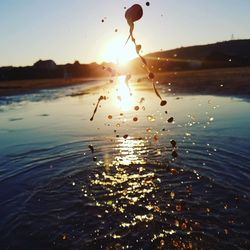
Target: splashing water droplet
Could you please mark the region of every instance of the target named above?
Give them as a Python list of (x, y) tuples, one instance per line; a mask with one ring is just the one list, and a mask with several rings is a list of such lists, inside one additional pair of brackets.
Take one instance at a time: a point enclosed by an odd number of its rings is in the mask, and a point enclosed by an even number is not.
[(165, 246), (165, 242), (162, 238), (162, 240), (160, 240), (160, 246), (161, 248)]
[(129, 138), (128, 137), (128, 134), (126, 134), (122, 137), (125, 139)]
[(150, 72), (148, 75), (149, 80), (150, 79), (154, 79), (155, 76), (154, 73)]
[(183, 231), (187, 229), (187, 227), (186, 223), (182, 223), (182, 226), (181, 227)]
[(144, 100), (145, 102), (145, 98), (143, 96), (140, 100), (139, 104), (140, 103), (141, 104)]
[(172, 191), (170, 194), (171, 199), (174, 199), (175, 197), (175, 193)]
[(177, 144), (175, 140), (171, 140), (170, 142), (172, 146), (172, 147), (176, 147)]
[(176, 205), (176, 207), (175, 207), (177, 212), (180, 212), (182, 209), (181, 205)]
[(141, 45), (136, 45), (136, 50), (137, 54), (139, 54), (141, 50)]
[(104, 96), (100, 96), (97, 103), (92, 116), (90, 119), (90, 121), (93, 121), (94, 117), (95, 113), (96, 114), (100, 101), (105, 100), (106, 100), (106, 97)]
[(175, 226), (178, 227), (180, 226), (178, 225), (180, 225), (178, 220), (175, 220)]
[(130, 7), (130, 8), (126, 10), (125, 15), (126, 21), (127, 19), (128, 24), (135, 23), (133, 22), (140, 20), (143, 15), (143, 11), (142, 7), (138, 4), (134, 4), (134, 5)]
[(172, 152), (172, 156), (173, 158), (177, 158), (178, 156), (178, 155), (176, 151), (177, 150), (173, 150)]
[(148, 121), (152, 121), (151, 122), (155, 121), (155, 119), (152, 115), (148, 115), (147, 117)]
[(173, 116), (172, 118), (171, 116), (168, 120), (168, 123), (172, 123), (174, 120)]
[(157, 135), (156, 133), (153, 137), (154, 141), (158, 141), (159, 139), (158, 133)]
[(167, 101), (166, 100), (162, 100), (160, 104), (161, 106), (165, 106), (167, 103)]
[(90, 145), (88, 146), (92, 153), (94, 153), (94, 149), (93, 145)]
[(178, 173), (176, 169), (175, 168), (171, 168), (170, 171), (172, 175), (176, 175)]
[[(134, 26), (134, 22), (140, 19), (143, 15), (143, 10), (141, 6), (137, 4), (136, 4), (131, 7), (125, 12), (125, 17), (130, 28), (129, 35), (129, 36), (125, 44), (126, 45), (130, 38), (131, 36), (131, 39), (135, 46), (135, 49), (144, 66), (148, 73), (148, 78), (152, 80), (153, 80), (155, 76), (150, 70), (147, 63), (146, 59), (140, 55), (141, 45), (137, 45), (136, 42), (136, 41), (133, 35)], [(154, 82), (153, 84), (154, 90), (157, 96), (162, 100), (162, 99), (159, 93), (156, 88)], [(149, 5), (149, 2), (148, 3)]]

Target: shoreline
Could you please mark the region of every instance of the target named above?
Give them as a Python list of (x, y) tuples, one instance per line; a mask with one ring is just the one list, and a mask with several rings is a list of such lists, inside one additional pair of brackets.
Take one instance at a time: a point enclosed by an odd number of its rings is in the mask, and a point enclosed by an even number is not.
[(224, 96), (250, 96), (250, 67), (242, 67), (240, 68), (227, 68), (213, 69), (190, 71), (172, 72), (172, 73), (161, 75), (161, 74), (157, 77), (159, 82), (166, 86), (167, 84), (171, 88), (172, 92), (179, 94), (208, 94)]
[[(175, 93), (176, 95), (183, 94), (192, 94), (230, 96), (249, 98), (250, 96), (250, 67), (242, 67), (238, 68), (228, 68), (210, 69), (202, 70), (182, 71), (158, 73), (155, 74), (155, 81), (159, 81), (159, 84), (172, 90), (168, 93)], [(106, 77), (97, 77), (95, 78), (77, 78), (65, 80), (66, 79), (43, 79), (27, 80), (5, 81), (0, 81), (0, 97), (19, 95), (33, 93), (37, 91), (49, 89), (54, 89), (63, 87), (67, 87), (79, 85), (93, 81), (106, 81), (110, 79)], [(137, 88), (144, 87), (141, 83), (137, 83), (138, 76), (133, 76), (134, 84)], [(148, 81), (146, 75), (141, 75), (143, 80), (144, 81)]]
[(86, 83), (103, 80), (106, 78), (79, 78), (69, 79), (69, 80), (54, 78), (56, 79), (32, 79), (26, 80), (4, 81), (0, 81), (0, 97), (4, 97), (11, 96), (27, 94), (36, 92), (37, 91), (61, 88), (63, 87), (67, 87), (80, 85)]

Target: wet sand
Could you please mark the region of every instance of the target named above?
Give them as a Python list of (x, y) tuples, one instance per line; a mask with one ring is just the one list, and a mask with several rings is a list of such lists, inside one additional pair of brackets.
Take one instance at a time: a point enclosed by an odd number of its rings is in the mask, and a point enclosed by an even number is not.
[[(157, 72), (155, 80), (164, 85), (168, 85), (172, 93), (181, 94), (204, 94), (221, 95), (244, 96), (250, 96), (250, 67), (242, 67), (240, 68), (232, 68), (210, 69), (204, 70), (182, 71), (158, 73)], [(0, 81), (0, 96), (5, 96), (23, 94), (43, 89), (48, 89), (81, 84), (92, 81), (101, 80), (107, 80), (107, 78), (75, 78), (70, 80), (60, 79), (43, 79), (31, 80), (9, 81)], [(143, 80), (147, 79), (146, 75), (139, 76), (135, 76), (133, 79), (137, 82), (138, 78)], [(146, 87), (139, 84), (138, 87)]]

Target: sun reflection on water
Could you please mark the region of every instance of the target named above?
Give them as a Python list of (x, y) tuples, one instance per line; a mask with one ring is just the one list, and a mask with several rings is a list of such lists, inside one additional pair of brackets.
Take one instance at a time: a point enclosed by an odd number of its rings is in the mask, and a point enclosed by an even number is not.
[[(193, 244), (197, 239), (192, 236), (193, 229), (198, 230), (200, 223), (189, 218), (189, 215), (183, 216), (183, 211), (189, 211), (183, 200), (184, 197), (190, 197), (192, 191), (192, 187), (187, 186), (187, 179), (194, 178), (198, 182), (202, 180), (196, 178), (196, 174), (192, 172), (186, 173), (171, 167), (147, 160), (151, 149), (149, 140), (139, 138), (135, 138), (128, 136), (126, 139), (122, 138), (117, 139), (116, 144), (113, 148), (114, 152), (102, 161), (97, 162), (98, 167), (95, 172), (90, 178), (92, 197), (94, 197), (94, 203), (99, 212), (100, 220), (104, 222), (107, 215), (112, 222), (109, 231), (104, 233), (103, 238), (116, 239), (117, 242), (122, 242), (129, 232), (133, 233), (137, 232), (138, 228), (147, 234), (147, 241), (154, 245), (167, 246), (173, 246), (179, 249), (192, 249)], [(108, 216), (112, 215), (112, 219)]]
[[(122, 216), (121, 221), (119, 227), (124, 228), (132, 227), (139, 223), (145, 222), (148, 223), (154, 219), (153, 211), (155, 206), (148, 201), (147, 197), (153, 194), (158, 188), (156, 184), (154, 183), (155, 175), (153, 172), (149, 173), (141, 166), (136, 165), (127, 167), (122, 165), (112, 167), (113, 171), (109, 172), (105, 172), (105, 171), (94, 180), (92, 180), (92, 184), (100, 187), (106, 191), (106, 198), (102, 202), (98, 202), (96, 205), (100, 207), (105, 207), (107, 211), (111, 212), (115, 212)], [(143, 207), (146, 209), (144, 214), (134, 212), (131, 218), (128, 217), (131, 206)]]
[(147, 146), (145, 144), (144, 140), (132, 139), (121, 139), (117, 142), (119, 143), (117, 147), (118, 152), (119, 152), (117, 156), (115, 156), (115, 162), (116, 162), (122, 165), (140, 164), (144, 164), (146, 163), (144, 157), (143, 159), (143, 155), (147, 154), (148, 150)]
[[(130, 227), (142, 222), (151, 222), (154, 218), (153, 213), (157, 210), (155, 205), (151, 203), (147, 197), (153, 194), (158, 188), (154, 171), (148, 171), (143, 167), (146, 162), (144, 158), (147, 153), (146, 141), (132, 138), (126, 139), (118, 139), (118, 144), (116, 148), (117, 153), (113, 161), (110, 162), (108, 169), (105, 165), (101, 174), (95, 176), (95, 179), (92, 179), (92, 184), (97, 187), (104, 189), (106, 194), (106, 199), (102, 203), (98, 202), (97, 206), (109, 207), (113, 211), (122, 214), (130, 214), (126, 211), (131, 206), (138, 206), (146, 208), (145, 214), (138, 214), (134, 213), (133, 218), (124, 217), (120, 224), (120, 228)], [(102, 163), (101, 161), (99, 165), (101, 167)]]
[(116, 95), (116, 101), (115, 105), (119, 107), (122, 111), (127, 111), (131, 109), (135, 103), (133, 92), (133, 88), (131, 85), (127, 85), (126, 82), (126, 76), (122, 75), (124, 76), (120, 76), (117, 78)]

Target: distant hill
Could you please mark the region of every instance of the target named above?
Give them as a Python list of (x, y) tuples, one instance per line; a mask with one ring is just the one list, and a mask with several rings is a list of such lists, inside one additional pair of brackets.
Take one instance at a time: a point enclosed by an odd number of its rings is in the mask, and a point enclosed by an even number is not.
[[(212, 44), (194, 46), (177, 48), (175, 49), (147, 54), (145, 57), (148, 61), (149, 65), (153, 67), (155, 71), (183, 70), (192, 69), (216, 68), (219, 67), (233, 67), (250, 66), (250, 39), (246, 40), (235, 40), (220, 42)], [(141, 63), (139, 59), (134, 59), (131, 63), (130, 71), (134, 69), (139, 70), (141, 67)]]
[(213, 43), (215, 44), (200, 45), (185, 47), (177, 48), (172, 50), (164, 51), (148, 54), (147, 56), (161, 57), (165, 58), (170, 57), (174, 57), (175, 54), (177, 54), (177, 57), (189, 59), (199, 59), (201, 60), (205, 58), (211, 54), (215, 52), (219, 52), (231, 56), (250, 57), (250, 39), (246, 39), (248, 40), (235, 40)]

